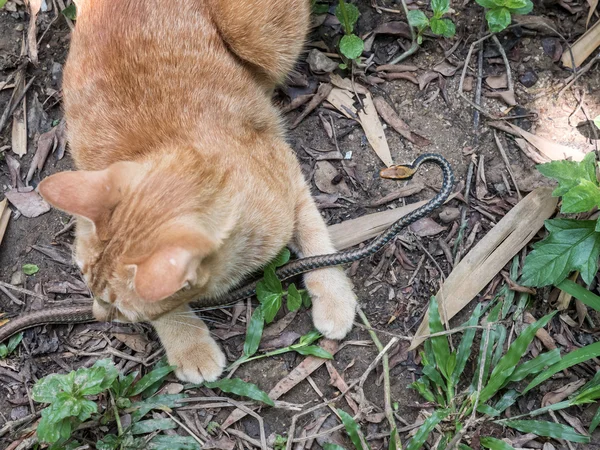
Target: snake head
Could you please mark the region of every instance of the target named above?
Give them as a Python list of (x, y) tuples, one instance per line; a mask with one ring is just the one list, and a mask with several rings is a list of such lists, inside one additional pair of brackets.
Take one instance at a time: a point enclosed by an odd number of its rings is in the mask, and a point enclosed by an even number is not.
[(401, 165), (397, 165), (395, 166), (391, 166), (380, 171), (380, 177), (387, 179), (408, 179), (412, 177), (417, 170), (409, 166)]

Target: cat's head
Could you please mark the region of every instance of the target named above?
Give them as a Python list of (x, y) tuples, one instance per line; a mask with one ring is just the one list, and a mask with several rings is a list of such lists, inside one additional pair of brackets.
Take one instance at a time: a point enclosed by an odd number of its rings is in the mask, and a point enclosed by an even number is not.
[(105, 170), (64, 172), (50, 176), (41, 182), (38, 189), (43, 198), (57, 208), (77, 217), (75, 258), (94, 296), (94, 313), (97, 319), (132, 321), (152, 320), (201, 294), (210, 276), (210, 258), (219, 243), (199, 226), (194, 204), (190, 200), (190, 186), (184, 187), (174, 178), (148, 170), (144, 163), (128, 162), (117, 162)]

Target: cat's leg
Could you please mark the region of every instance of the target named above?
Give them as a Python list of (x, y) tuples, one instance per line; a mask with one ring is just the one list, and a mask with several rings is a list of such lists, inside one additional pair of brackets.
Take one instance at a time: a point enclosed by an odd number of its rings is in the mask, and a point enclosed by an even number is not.
[(239, 57), (255, 66), (262, 75), (266, 77), (267, 84), (273, 86), (281, 82), (293, 67), (304, 45), (309, 25), (310, 5), (308, 0), (209, 0), (211, 15), (228, 47)]
[(189, 306), (185, 305), (160, 317), (152, 323), (165, 349), (169, 364), (177, 366), (176, 375), (180, 380), (197, 384), (207, 381), (214, 381), (221, 375), (227, 362), (226, 357), (214, 339), (210, 336), (209, 331), (204, 322), (193, 313)]
[[(312, 311), (314, 325), (325, 337), (333, 339), (341, 339), (351, 330), (355, 316), (356, 306), (356, 296), (353, 291), (351, 282), (340, 266), (315, 270), (304, 274), (304, 281), (313, 303)], [(296, 208), (296, 224), (292, 247), (303, 257), (332, 253), (336, 252), (328, 232), (327, 227), (316, 206), (306, 184), (301, 190)]]

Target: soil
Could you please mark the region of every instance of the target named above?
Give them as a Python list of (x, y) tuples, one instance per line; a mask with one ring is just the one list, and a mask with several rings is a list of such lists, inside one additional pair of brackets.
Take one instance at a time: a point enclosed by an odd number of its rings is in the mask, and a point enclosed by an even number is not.
[[(502, 180), (511, 178), (484, 117), (478, 130), (473, 126), (473, 109), (458, 96), (460, 69), (452, 76), (444, 77), (445, 88), (434, 82), (422, 90), (405, 79), (368, 86), (373, 95), (382, 95), (412, 130), (432, 141), (428, 147), (418, 148), (387, 126), (385, 132), (395, 162), (410, 162), (423, 151), (442, 154), (452, 165), (463, 192), (473, 154), (484, 160), (488, 196), (503, 200), (504, 208), (485, 215), (468, 207), (466, 237), (477, 223), (481, 223), (477, 242), (517, 200), (513, 187)], [(64, 373), (75, 368), (93, 364), (110, 347), (143, 359), (160, 348), (150, 326), (92, 324), (72, 326), (48, 326), (26, 331), (18, 350), (0, 363), (0, 429), (3, 423), (20, 418), (41, 406), (30, 404), (28, 395), (35, 381), (51, 373)], [(350, 268), (362, 308), (385, 345), (393, 334), (411, 336), (419, 325), (429, 300), (452, 269), (437, 240), (446, 238), (453, 225), (441, 222), (436, 211), (431, 217), (447, 229), (428, 238), (405, 231), (395, 245), (405, 253), (412, 268), (385, 251)], [(514, 44), (509, 53), (519, 107), (511, 112), (519, 114), (537, 113), (537, 120), (528, 118), (512, 121), (529, 131), (558, 143), (588, 152), (596, 149), (597, 142), (582, 135), (576, 125), (600, 114), (600, 77), (596, 68), (584, 75), (560, 98), (550, 92), (571, 74), (557, 65), (542, 47), (546, 34), (520, 29), (501, 34), (501, 41)], [(289, 142), (297, 153), (316, 194), (321, 194), (314, 182), (315, 160), (304, 148), (320, 151), (336, 151), (336, 142), (328, 136), (319, 115), (333, 120), (341, 153), (352, 157), (344, 161), (330, 161), (351, 190), (351, 195), (335, 200), (335, 207), (324, 207), (323, 216), (330, 224), (430, 198), (442, 183), (436, 170), (418, 172), (413, 182), (425, 183), (426, 188), (418, 194), (372, 209), (368, 205), (404, 185), (377, 176), (383, 165), (366, 140), (362, 128), (322, 105), (288, 133)], [(13, 291), (19, 303), (0, 292), (0, 310), (7, 319), (25, 312), (85, 301), (86, 292), (49, 293), (49, 287), (67, 281), (80, 286), (81, 276), (73, 265), (60, 263), (32, 247), (36, 245), (50, 246), (68, 256), (71, 252), (72, 230), (60, 234), (71, 218), (55, 210), (34, 218), (25, 218), (11, 206), (13, 213), (0, 247), (0, 280), (47, 296), (47, 301)], [(29, 169), (39, 137), (61, 118), (60, 79), (69, 44), (70, 30), (62, 16), (54, 9), (38, 14), (39, 66), (28, 65), (27, 78), (36, 77), (27, 95), (28, 113), (35, 113), (36, 96), (45, 116), (28, 130), (27, 154), (19, 159), (22, 175)], [(463, 65), (470, 43), (477, 38), (482, 19), (482, 9), (473, 2), (452, 4), (458, 35), (452, 40), (426, 38), (420, 50), (404, 63), (416, 65), (420, 75), (444, 60), (444, 52), (460, 39), (457, 49), (447, 60), (456, 66)], [(419, 377), (418, 355), (411, 351), (390, 373), (392, 397), (403, 425), (412, 424), (428, 405), (409, 385)], [(6, 79), (22, 61), (21, 48), (29, 21), (25, 6), (17, 5), (15, 12), (0, 8), (0, 81)], [(345, 340), (354, 342), (337, 353), (333, 364), (348, 383), (360, 377), (378, 353), (366, 331), (357, 325)], [(291, 353), (246, 364), (235, 375), (268, 391), (305, 358), (299, 355)], [(313, 386), (305, 380), (280, 399), (308, 407), (339, 395), (324, 365), (312, 375)], [(509, 137), (502, 137), (507, 157), (523, 195), (544, 182), (531, 162)], [(579, 3), (585, 13), (570, 14), (559, 6), (536, 7), (532, 14), (551, 18), (569, 42), (582, 33), (588, 5)], [(382, 23), (404, 19), (404, 15), (376, 10), (367, 0), (359, 0), (360, 17), (356, 32), (363, 37)], [(274, 433), (286, 435), (295, 412), (265, 407), (261, 412), (267, 435)], [(376, 64), (386, 64), (409, 41), (388, 35), (378, 35), (373, 44)], [(4, 154), (11, 154), (11, 122), (0, 134), (0, 185), (5, 192), (12, 186)], [(328, 22), (315, 28), (311, 42), (323, 41), (333, 53), (340, 29), (330, 15)], [(41, 173), (33, 176), (32, 187), (49, 174), (74, 168), (68, 151), (61, 161), (51, 154)], [(383, 410), (383, 390), (378, 369), (365, 386), (365, 394), (377, 413)], [(303, 334), (311, 330), (310, 311), (303, 309), (285, 331)], [(140, 335), (149, 342), (144, 352), (134, 352), (113, 334)], [(243, 334), (221, 341), (231, 362), (242, 354)], [(193, 410), (201, 423), (222, 422), (229, 410)], [(216, 329), (225, 330), (231, 321), (227, 310), (205, 313)], [(389, 431), (385, 419), (364, 424), (363, 431), (372, 436)], [(542, 291), (532, 309), (537, 317), (548, 310), (548, 292)], [(508, 112), (501, 100), (484, 98), (481, 105), (494, 113)], [(252, 438), (260, 437), (256, 420), (244, 419), (240, 428)], [(503, 64), (492, 64), (486, 56), (483, 68), (484, 77), (505, 72)], [(529, 89), (517, 80), (528, 70), (534, 71), (539, 80)], [(115, 362), (125, 371), (139, 369), (139, 364), (113, 355)], [(325, 413), (320, 410), (297, 421), (297, 433), (310, 421)], [(0, 110), (4, 110), (13, 90), (0, 90)], [(36, 264), (40, 272), (26, 277), (22, 272), (23, 264)], [(0, 436), (0, 448), (7, 448), (20, 434)], [(298, 72), (314, 79), (306, 63), (299, 62)], [(379, 0), (381, 8), (400, 9), (399, 3)], [(346, 436), (336, 432), (333, 439), (351, 448)], [(460, 324), (471, 310), (470, 306), (450, 324)], [(299, 115), (302, 107), (285, 116), (290, 123)], [(527, 408), (539, 405), (541, 398), (529, 397)], [(476, 301), (489, 301), (494, 292), (485, 292)], [(514, 436), (510, 431), (494, 429), (496, 436)], [(448, 207), (463, 208), (460, 198), (451, 201)], [(276, 99), (286, 105), (290, 100), (280, 91)], [(576, 336), (594, 340), (593, 336), (579, 329)], [(587, 425), (594, 411), (585, 411), (582, 420)], [(382, 438), (371, 441), (374, 449), (384, 446)], [(469, 63), (471, 75), (478, 65), (475, 56)], [(245, 312), (236, 326), (245, 331)], [(490, 40), (484, 51), (494, 53), (494, 47)], [(324, 427), (337, 425), (331, 416)], [(467, 373), (473, 374), (473, 363), (468, 364)], [(576, 109), (583, 95), (583, 109)]]

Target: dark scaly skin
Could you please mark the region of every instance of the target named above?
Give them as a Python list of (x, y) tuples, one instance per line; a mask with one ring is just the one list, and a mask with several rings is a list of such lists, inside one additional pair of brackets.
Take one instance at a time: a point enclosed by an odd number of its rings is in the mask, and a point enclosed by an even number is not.
[[(307, 257), (291, 261), (276, 271), (277, 276), (282, 281), (303, 273), (321, 268), (346, 264), (369, 257), (383, 248), (404, 228), (424, 217), (443, 204), (451, 194), (454, 183), (454, 175), (448, 161), (439, 154), (423, 154), (414, 160), (412, 164), (400, 166), (395, 166), (382, 170), (380, 174), (383, 178), (402, 179), (408, 179), (415, 173), (422, 164), (431, 163), (438, 165), (442, 169), (443, 177), (442, 188), (428, 203), (404, 216), (394, 223), (382, 234), (365, 247), (330, 254)], [(50, 324), (85, 323), (95, 321), (91, 305), (64, 307), (31, 312), (12, 320), (0, 328), (0, 342), (19, 332), (32, 327)], [(203, 299), (201, 306), (226, 305), (254, 295), (258, 279), (222, 297), (210, 299)]]

